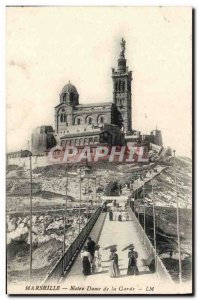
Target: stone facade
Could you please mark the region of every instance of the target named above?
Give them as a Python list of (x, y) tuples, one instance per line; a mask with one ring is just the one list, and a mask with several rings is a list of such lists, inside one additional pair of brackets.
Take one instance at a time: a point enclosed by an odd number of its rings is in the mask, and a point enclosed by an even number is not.
[(121, 114), (122, 123), (124, 132), (128, 134), (132, 133), (132, 126), (131, 117), (132, 113), (131, 96), (131, 90), (132, 72), (128, 70), (128, 67), (126, 66), (125, 51), (125, 41), (126, 40), (122, 39), (121, 44), (121, 49), (120, 56), (118, 60), (118, 67), (116, 72), (114, 68), (112, 68), (113, 90), (113, 102), (116, 106), (118, 110)]
[(33, 154), (34, 155), (43, 155), (46, 150), (48, 150), (57, 144), (56, 140), (54, 136), (54, 131), (52, 127), (53, 126), (46, 126), (42, 125), (44, 126), (40, 126), (34, 129), (32, 134), (31, 137), (31, 151)]
[[(34, 129), (31, 138), (31, 150), (32, 154), (39, 157), (45, 155), (55, 146), (63, 146), (62, 152), (67, 145), (73, 145), (78, 146), (79, 150), (88, 145), (92, 146), (92, 152), (97, 145), (120, 146), (128, 144), (141, 145), (139, 144), (148, 145), (152, 143), (159, 146), (163, 146), (161, 131), (156, 129), (152, 131), (149, 135), (141, 134), (141, 131), (132, 130), (132, 90), (131, 86), (132, 80), (132, 72), (128, 70), (125, 55), (125, 46), (126, 42), (123, 38), (120, 43), (121, 51), (118, 60), (117, 71), (112, 67), (113, 93), (113, 102), (106, 102), (87, 104), (79, 104), (80, 97), (76, 87), (70, 82), (63, 87), (59, 96), (59, 104), (54, 109), (54, 129), (50, 126), (43, 125)], [(17, 152), (8, 154), (7, 159), (17, 159), (21, 160), (21, 152)]]
[(68, 133), (63, 136), (60, 137), (60, 145), (64, 147), (68, 145), (84, 146), (89, 145), (103, 144), (114, 145), (121, 145), (125, 144), (124, 134), (123, 133), (117, 125), (109, 124), (102, 124), (99, 126), (94, 127), (90, 125), (85, 126), (79, 128), (80, 125), (75, 128), (67, 129)]
[(132, 131), (131, 124), (131, 88), (132, 74), (126, 66), (125, 51), (125, 42), (122, 38), (121, 45), (121, 52), (118, 61), (118, 69), (116, 72), (113, 68), (112, 74), (113, 82), (113, 102), (105, 102), (90, 104), (79, 104), (79, 94), (76, 87), (72, 84), (70, 82), (64, 86), (60, 94), (60, 103), (55, 108), (55, 137), (58, 144), (65, 145), (78, 144), (76, 145), (102, 144), (107, 143), (111, 145), (122, 145), (125, 143), (124, 138), (124, 133), (129, 133)]
[(64, 86), (59, 95), (59, 104), (54, 109), (54, 119), (55, 131), (51, 127), (48, 131), (48, 126), (45, 126), (47, 132), (41, 133), (43, 126), (39, 127), (33, 132), (31, 140), (32, 142), (31, 149), (33, 153), (40, 154), (48, 150), (55, 145), (61, 145), (64, 147), (67, 145), (74, 145), (78, 146), (104, 144), (113, 145), (122, 145), (126, 144), (124, 136), (132, 133), (131, 120), (131, 88), (132, 74), (126, 66), (125, 51), (125, 42), (122, 38), (121, 45), (121, 50), (119, 58), (117, 71), (112, 70), (113, 88), (113, 101), (89, 104), (80, 104), (79, 99), (80, 97), (76, 87), (72, 84), (70, 82)]
[[(109, 102), (105, 103), (90, 104), (84, 105), (77, 105), (71, 104), (69, 105), (61, 101), (60, 100), (60, 104), (55, 107), (55, 130), (57, 138), (60, 138), (61, 136), (71, 132), (72, 127), (78, 127), (79, 131), (83, 132), (85, 127), (91, 125), (93, 128), (105, 124), (112, 124), (116, 125), (120, 127), (120, 114), (116, 107), (113, 103)], [(70, 88), (71, 84), (70, 82), (66, 87)], [(64, 87), (65, 91), (67, 89)]]

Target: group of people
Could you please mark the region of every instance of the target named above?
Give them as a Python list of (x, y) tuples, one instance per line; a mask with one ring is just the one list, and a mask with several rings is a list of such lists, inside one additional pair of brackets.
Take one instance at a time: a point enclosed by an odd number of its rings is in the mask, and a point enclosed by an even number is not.
[[(102, 272), (102, 258), (100, 252), (100, 246), (95, 243), (90, 236), (89, 238), (88, 236), (88, 241), (81, 252), (82, 265), (83, 269), (83, 274), (87, 276), (88, 275), (90, 275), (94, 273), (98, 273)], [(138, 254), (134, 249), (134, 245), (130, 244), (126, 249), (122, 249), (124, 250), (128, 249), (128, 264), (127, 275), (138, 275), (139, 271), (137, 266), (137, 262)], [(115, 245), (111, 247), (110, 246), (109, 267), (109, 276), (112, 277), (119, 277), (120, 273), (118, 261), (117, 247)]]
[(94, 240), (93, 241), (91, 237), (88, 237), (88, 239), (87, 246), (86, 244), (81, 252), (82, 265), (83, 269), (83, 274), (86, 275), (90, 275), (93, 273), (97, 273), (102, 271), (102, 267), (100, 251), (100, 246), (96, 244)]
[(111, 209), (109, 212), (109, 219), (110, 221), (114, 221), (119, 220), (117, 221), (122, 221), (124, 220), (129, 221), (129, 214), (126, 212), (124, 215), (120, 212), (117, 216), (116, 212), (115, 215)]
[[(134, 245), (132, 244), (126, 249), (130, 250), (128, 252), (128, 262), (127, 275), (138, 275), (139, 273), (139, 271), (137, 265), (137, 261), (138, 255), (137, 251), (134, 250)], [(111, 249), (110, 247), (110, 255), (109, 260), (110, 258), (109, 275), (111, 277), (117, 277), (121, 274), (120, 273), (118, 262), (118, 258), (117, 249), (116, 247), (112, 247)]]

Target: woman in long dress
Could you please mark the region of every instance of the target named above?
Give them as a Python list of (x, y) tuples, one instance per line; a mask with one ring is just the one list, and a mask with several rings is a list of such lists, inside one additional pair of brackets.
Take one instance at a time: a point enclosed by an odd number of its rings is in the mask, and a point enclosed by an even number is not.
[(113, 213), (111, 209), (109, 212), (109, 220), (112, 221), (113, 219)]
[(128, 265), (127, 275), (138, 275), (139, 273), (138, 267), (137, 266), (137, 262), (138, 254), (135, 250), (134, 252), (134, 246), (131, 246), (131, 248), (129, 248), (128, 257), (129, 258)]
[(90, 275), (91, 273), (91, 262), (92, 258), (89, 252), (88, 251), (88, 247), (86, 246), (85, 245), (81, 253), (82, 264), (83, 270), (83, 274), (86, 275)]
[(101, 257), (100, 250), (99, 252), (100, 246), (98, 245), (96, 245), (95, 250), (95, 260), (94, 258), (95, 262), (95, 272), (102, 272), (102, 268)]
[(110, 259), (109, 274), (110, 277), (118, 277), (120, 273), (119, 270), (118, 261), (118, 257), (117, 252), (116, 254), (117, 249), (113, 248), (111, 249), (110, 250), (111, 253), (109, 259)]

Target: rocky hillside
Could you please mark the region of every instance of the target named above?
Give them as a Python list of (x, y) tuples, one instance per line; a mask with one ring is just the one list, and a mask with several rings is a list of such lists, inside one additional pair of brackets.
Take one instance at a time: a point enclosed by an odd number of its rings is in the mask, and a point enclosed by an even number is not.
[[(56, 262), (61, 253), (63, 230), (63, 211), (65, 200), (66, 168), (64, 164), (35, 169), (33, 173), (33, 184), (34, 188), (33, 201), (33, 239), (34, 248), (33, 257), (33, 266), (37, 274), (41, 279), (45, 277), (46, 272), (49, 271)], [(16, 166), (10, 167), (7, 171), (7, 228), (8, 280), (15, 282), (20, 278), (25, 281), (28, 277), (29, 241), (29, 175), (28, 171)], [(177, 259), (176, 228), (176, 220), (175, 181), (173, 167), (169, 166), (166, 170), (154, 179), (154, 199), (156, 207), (157, 217), (158, 250), (165, 254), (169, 253), (172, 248), (174, 253), (172, 259)], [(82, 202), (86, 203), (95, 197), (96, 190), (100, 191), (100, 195), (104, 194), (106, 186), (111, 182), (118, 182), (122, 187), (122, 193), (131, 196), (129, 184), (136, 173), (141, 170), (145, 170), (150, 166), (146, 165), (136, 165), (113, 163), (106, 163), (102, 162), (92, 166), (91, 173), (91, 178), (97, 175), (96, 186), (93, 180), (84, 178), (81, 183), (82, 187)], [(192, 202), (191, 194), (192, 188), (192, 170), (191, 161), (187, 158), (180, 157), (176, 159), (176, 169), (178, 185), (178, 196), (180, 209), (181, 223), (181, 233), (183, 252), (191, 253), (192, 249), (191, 244), (191, 234), (192, 228), (191, 224)], [(146, 211), (147, 215), (147, 232), (151, 240), (153, 236), (152, 227), (152, 203), (151, 186), (149, 183), (146, 188), (145, 199), (147, 207)], [(67, 247), (77, 235), (79, 218), (77, 212), (73, 211), (69, 217), (67, 232)], [(71, 203), (78, 205), (79, 201), (79, 176), (69, 178), (68, 193), (70, 197)], [(76, 171), (77, 166), (70, 166), (68, 171)], [(82, 225), (87, 222), (86, 215), (80, 221)], [(170, 264), (170, 258), (166, 264)]]

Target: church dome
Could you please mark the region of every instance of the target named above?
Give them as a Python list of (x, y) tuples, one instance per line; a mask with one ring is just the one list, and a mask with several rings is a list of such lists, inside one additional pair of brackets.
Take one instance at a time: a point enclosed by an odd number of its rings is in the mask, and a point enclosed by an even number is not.
[(62, 93), (71, 93), (78, 94), (76, 87), (72, 84), (71, 84), (69, 80), (69, 83), (64, 86), (62, 90)]
[(73, 106), (79, 105), (79, 96), (78, 92), (76, 88), (73, 84), (70, 83), (70, 80), (69, 83), (64, 86), (61, 92), (60, 97), (60, 102), (68, 105)]

